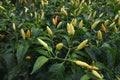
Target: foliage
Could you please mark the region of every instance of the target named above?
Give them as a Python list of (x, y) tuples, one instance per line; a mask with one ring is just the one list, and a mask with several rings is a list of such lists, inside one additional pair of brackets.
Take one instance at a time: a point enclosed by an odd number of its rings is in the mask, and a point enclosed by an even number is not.
[(120, 35), (120, 6), (120, 0), (100, 0), (102, 1), (96, 0), (14, 0), (2, 0), (0, 3), (0, 61), (0, 79), (3, 80), (115, 80), (120, 78)]

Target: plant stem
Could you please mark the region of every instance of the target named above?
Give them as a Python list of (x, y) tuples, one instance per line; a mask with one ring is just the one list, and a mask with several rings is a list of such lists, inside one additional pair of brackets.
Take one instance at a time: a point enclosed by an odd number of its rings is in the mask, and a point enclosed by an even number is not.
[(62, 63), (64, 63), (68, 56), (70, 52), (71, 48), (68, 48), (68, 51), (64, 59), (64, 62)]

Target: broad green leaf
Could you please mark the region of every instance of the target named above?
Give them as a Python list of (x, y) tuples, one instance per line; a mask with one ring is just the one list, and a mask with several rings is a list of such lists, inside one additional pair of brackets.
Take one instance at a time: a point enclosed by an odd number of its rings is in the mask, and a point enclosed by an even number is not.
[(97, 60), (95, 55), (96, 55), (95, 51), (94, 53), (92, 47), (91, 49), (89, 48), (85, 48), (86, 51), (91, 58), (91, 59), (96, 60)]
[(58, 63), (54, 64), (50, 67), (49, 72), (56, 72), (60, 71), (61, 68), (62, 70), (63, 64), (64, 63)]
[(8, 73), (7, 80), (13, 80), (13, 79), (17, 74), (20, 70), (19, 66), (16, 66), (12, 68)]
[(19, 44), (17, 48), (17, 53), (16, 53), (18, 64), (22, 64), (21, 63), (29, 47), (29, 45), (25, 43), (26, 44)]
[(115, 63), (116, 55), (117, 51), (116, 53), (115, 49), (112, 48), (106, 49), (106, 52), (105, 50), (107, 58), (108, 66), (113, 66)]
[(12, 53), (7, 54), (9, 53), (5, 54), (4, 57), (4, 61), (5, 59), (6, 66), (9, 72), (11, 69), (11, 67), (12, 69), (15, 64), (15, 60), (14, 57)]
[(65, 69), (63, 63), (56, 63), (54, 64), (50, 67), (49, 72), (52, 73), (52, 77), (53, 76), (58, 80), (64, 80), (64, 71)]
[(34, 73), (42, 67), (49, 59), (44, 56), (39, 56), (41, 57), (38, 57), (33, 67), (33, 69), (31, 73), (32, 75)]

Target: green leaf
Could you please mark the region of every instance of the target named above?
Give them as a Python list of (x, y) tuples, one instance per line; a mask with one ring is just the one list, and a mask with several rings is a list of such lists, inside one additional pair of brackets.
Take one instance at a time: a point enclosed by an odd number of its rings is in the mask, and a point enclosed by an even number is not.
[(91, 78), (87, 75), (83, 75), (85, 76), (82, 76), (80, 80), (89, 80)]
[(53, 77), (57, 80), (64, 80), (64, 71), (65, 69), (63, 63), (56, 63), (54, 64), (50, 67), (49, 72), (52, 73)]
[(108, 64), (108, 65), (112, 67), (115, 63), (116, 57), (116, 53), (117, 53), (114, 48), (108, 48), (110, 49), (106, 49), (105, 53), (106, 51), (106, 54), (107, 58), (106, 56)]
[(105, 48), (110, 48), (110, 45), (107, 43), (103, 43), (102, 47)]
[(33, 69), (31, 73), (32, 75), (34, 73), (42, 67), (49, 59), (44, 56), (39, 56), (41, 57), (38, 57), (33, 67)]
[[(97, 59), (96, 58), (96, 54), (92, 48), (91, 49), (89, 48), (85, 48), (86, 51), (91, 58), (92, 59), (96, 61)], [(96, 48), (95, 50), (97, 51)]]
[(11, 67), (12, 69), (15, 64), (15, 60), (14, 57), (12, 53), (8, 53), (10, 54), (5, 54), (4, 57), (5, 62), (8, 70), (9, 72), (11, 69)]
[(97, 61), (96, 63), (96, 67), (97, 66), (101, 69), (107, 69), (105, 65), (102, 63)]
[(28, 44), (19, 44), (17, 50), (17, 55), (16, 53), (18, 64), (22, 64), (21, 63), (29, 47)]
[(60, 71), (61, 68), (62, 70), (63, 64), (64, 63), (56, 63), (54, 64), (50, 67), (49, 72), (56, 72)]
[(36, 50), (36, 51), (44, 56), (49, 57), (48, 51), (45, 50), (40, 47), (34, 49)]
[(16, 66), (12, 68), (11, 71), (8, 72), (8, 73), (7, 79), (8, 78), (7, 80), (13, 80), (13, 79), (17, 74), (20, 70), (19, 66)]

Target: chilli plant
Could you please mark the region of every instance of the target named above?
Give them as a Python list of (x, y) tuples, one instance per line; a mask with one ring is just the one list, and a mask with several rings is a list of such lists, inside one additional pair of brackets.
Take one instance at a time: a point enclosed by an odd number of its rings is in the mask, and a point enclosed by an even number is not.
[(102, 1), (96, 0), (2, 0), (0, 3), (0, 79), (3, 80), (120, 80), (120, 35), (120, 0), (100, 0)]

